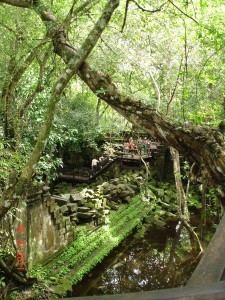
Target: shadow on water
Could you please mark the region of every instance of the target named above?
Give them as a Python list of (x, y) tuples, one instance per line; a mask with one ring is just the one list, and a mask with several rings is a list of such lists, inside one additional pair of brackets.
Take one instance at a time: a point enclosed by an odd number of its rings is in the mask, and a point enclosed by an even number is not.
[(69, 296), (84, 296), (127, 293), (181, 286), (186, 283), (197, 264), (196, 253), (193, 253), (189, 236), (185, 229), (179, 232), (179, 237), (176, 236), (177, 222), (170, 221), (166, 226), (162, 227), (152, 226), (148, 227), (144, 225), (127, 238), (115, 249), (77, 285), (73, 287), (73, 291)]

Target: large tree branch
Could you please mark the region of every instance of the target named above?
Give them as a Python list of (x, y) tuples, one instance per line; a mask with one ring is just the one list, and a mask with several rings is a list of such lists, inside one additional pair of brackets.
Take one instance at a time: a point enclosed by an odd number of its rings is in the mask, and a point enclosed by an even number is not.
[(86, 61), (81, 67), (78, 74), (81, 78), (97, 96), (107, 102), (112, 107), (138, 127), (141, 128), (161, 141), (164, 145), (171, 145), (188, 158), (199, 165), (204, 165), (209, 171), (214, 181), (218, 183), (225, 182), (224, 173), (225, 175), (225, 156), (223, 135), (216, 130), (208, 128), (204, 128), (199, 126), (182, 126), (178, 124), (171, 124), (160, 114), (156, 110), (149, 106), (144, 105), (131, 97), (123, 95), (120, 92), (109, 76), (105, 75), (98, 71), (92, 69)]
[[(128, 96), (122, 95), (109, 76), (95, 70), (85, 61), (81, 64), (79, 59), (79, 52), (71, 46), (62, 27), (56, 27), (60, 24), (53, 15), (43, 6), (40, 8), (34, 8), (43, 20), (52, 23), (50, 27), (49, 34), (53, 37), (55, 49), (55, 51), (69, 66), (65, 73), (74, 74), (75, 66), (80, 66), (78, 73), (80, 77), (98, 97), (102, 99), (121, 114), (138, 127), (140, 127), (150, 134), (157, 138), (164, 144), (171, 145), (188, 158), (200, 165), (204, 165), (209, 171), (213, 179), (217, 183), (225, 183), (225, 159), (224, 142), (222, 134), (217, 131), (212, 129), (193, 126), (182, 126), (170, 123), (152, 107), (143, 105), (141, 102)], [(59, 92), (63, 85), (60, 81), (58, 86)], [(88, 54), (82, 56), (84, 60)], [(88, 49), (87, 47), (87, 53), (90, 53)], [(76, 61), (80, 63), (76, 65)], [(89, 44), (87, 39), (87, 44)]]
[(19, 7), (26, 8), (30, 8), (32, 6), (33, 2), (32, 0), (0, 0), (0, 2), (14, 6)]

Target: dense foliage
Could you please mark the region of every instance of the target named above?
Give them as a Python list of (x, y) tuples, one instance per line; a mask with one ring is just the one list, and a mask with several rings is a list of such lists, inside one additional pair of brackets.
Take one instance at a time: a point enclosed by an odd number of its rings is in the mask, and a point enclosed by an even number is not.
[(188, 199), (196, 207), (207, 202), (216, 203), (217, 199), (216, 194), (225, 202), (224, 174), (225, 166), (224, 134), (225, 130), (224, 63), (224, 25), (225, 5), (222, 0), (176, 0), (161, 1), (135, 0), (122, 1), (116, 0), (59, 1), (49, 0), (26, 1), (20, 0), (0, 0), (0, 11), (1, 15), (0, 28), (1, 39), (0, 48), (0, 167), (2, 172), (0, 176), (0, 218), (6, 219), (14, 215), (12, 209), (24, 200), (30, 182), (44, 181), (48, 183), (57, 177), (58, 170), (65, 162), (80, 167), (98, 153), (103, 140), (107, 137), (118, 136), (123, 138), (124, 132), (134, 129), (144, 130), (168, 146), (172, 146), (183, 153), (193, 167), (193, 177), (196, 182), (202, 182), (203, 199), (192, 197)]
[[(126, 94), (134, 95), (145, 103), (158, 107), (160, 111), (173, 121), (184, 122), (200, 125), (205, 124), (216, 127), (224, 117), (224, 92), (223, 83), (224, 71), (223, 62), (224, 52), (223, 29), (222, 22), (224, 11), (224, 6), (221, 1), (212, 2), (200, 1), (182, 1), (176, 4), (171, 1), (159, 3), (155, 1), (138, 1), (130, 1), (128, 7), (121, 4), (89, 58), (92, 65), (109, 74)], [(52, 53), (52, 48), (45, 36), (45, 28), (38, 16), (31, 10), (20, 9), (2, 4), (1, 9), (2, 20), (0, 28), (2, 35), (0, 66), (1, 86), (2, 93), (1, 112), (2, 137), (5, 141), (5, 145), (11, 144), (16, 145), (16, 150), (23, 153), (30, 153), (36, 140), (39, 128), (43, 120), (49, 96), (51, 92), (51, 86), (62, 71), (63, 65), (59, 58)], [(57, 146), (72, 148), (72, 152), (76, 154), (84, 149), (90, 149), (91, 153), (97, 146), (96, 142), (106, 133), (129, 129), (125, 120), (121, 119), (105, 104), (101, 103), (97, 109), (98, 98), (92, 94), (78, 78), (74, 78), (65, 91), (57, 110), (57, 116), (53, 129), (42, 165), (38, 170), (51, 168), (49, 157), (59, 165), (56, 159), (61, 157), (56, 150)], [(103, 6), (103, 1), (97, 4), (93, 1), (89, 1), (90, 5), (73, 17), (68, 29), (69, 38), (78, 46), (100, 13)], [(60, 20), (66, 19), (73, 1), (56, 3), (52, 1), (48, 4)], [(12, 97), (8, 104), (4, 98), (5, 88), (11, 89)], [(15, 82), (14, 87), (8, 85), (14, 77)], [(126, 9), (127, 15), (126, 21), (124, 15)], [(105, 92), (101, 89), (98, 94)], [(78, 2), (76, 9), (80, 7)]]

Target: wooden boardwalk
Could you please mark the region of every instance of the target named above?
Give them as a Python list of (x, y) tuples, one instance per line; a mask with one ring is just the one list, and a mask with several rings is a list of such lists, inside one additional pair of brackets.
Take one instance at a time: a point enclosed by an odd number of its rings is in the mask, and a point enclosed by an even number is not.
[(60, 180), (68, 182), (79, 183), (90, 183), (96, 179), (99, 176), (105, 173), (111, 166), (111, 165), (117, 161), (122, 162), (129, 162), (142, 163), (142, 159), (146, 161), (148, 161), (153, 157), (150, 155), (143, 155), (141, 156), (136, 154), (132, 155), (133, 154), (130, 154), (126, 155), (120, 155), (112, 159), (105, 163), (101, 169), (99, 169), (96, 173), (92, 173), (90, 169), (89, 175), (85, 175), (74, 173), (72, 169), (70, 173), (63, 173), (57, 178)]

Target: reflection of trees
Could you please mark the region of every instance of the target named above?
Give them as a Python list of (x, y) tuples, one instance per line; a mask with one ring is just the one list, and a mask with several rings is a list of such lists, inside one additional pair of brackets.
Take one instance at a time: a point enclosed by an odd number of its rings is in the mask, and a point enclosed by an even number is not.
[(159, 289), (182, 285), (188, 278), (190, 274), (190, 270), (189, 264), (193, 259), (193, 257), (189, 255), (191, 247), (190, 244), (189, 235), (184, 231), (178, 230), (177, 234), (172, 238), (168, 238), (164, 236), (164, 244), (156, 243), (151, 244), (147, 242), (149, 238), (145, 236), (142, 242), (139, 240), (133, 242), (128, 250), (128, 253), (121, 258), (120, 262), (116, 264), (114, 268), (109, 269), (104, 275), (104, 279), (102, 281), (101, 289), (104, 294), (123, 293)]
[[(92, 286), (88, 279), (84, 284), (83, 289), (87, 291), (88, 284), (88, 295), (99, 294), (112, 294), (134, 292), (167, 288), (184, 284), (190, 276), (193, 266), (189, 266), (194, 257), (191, 254), (191, 245), (188, 232), (183, 228), (176, 236), (175, 231), (161, 230), (154, 229), (145, 233), (144, 238), (126, 240), (121, 246), (118, 257), (109, 263), (107, 268), (101, 267), (93, 275)], [(98, 273), (102, 270), (103, 274)]]
[(193, 237), (188, 230), (187, 231), (182, 222), (178, 222), (176, 234), (172, 240), (169, 253), (169, 257), (165, 265), (165, 276), (169, 281), (170, 287), (173, 287), (183, 285), (188, 279), (190, 275), (193, 271), (198, 261), (198, 254), (193, 247)]

